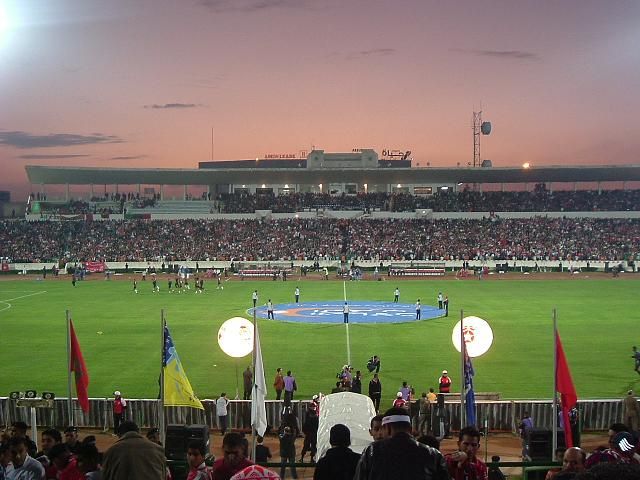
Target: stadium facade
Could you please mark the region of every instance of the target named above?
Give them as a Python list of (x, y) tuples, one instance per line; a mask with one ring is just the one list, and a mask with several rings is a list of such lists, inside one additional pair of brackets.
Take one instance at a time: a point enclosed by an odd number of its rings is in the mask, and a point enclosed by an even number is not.
[(577, 190), (585, 182), (601, 185), (620, 181), (620, 188), (625, 189), (628, 182), (640, 182), (640, 165), (592, 166), (565, 166), (477, 168), (466, 167), (442, 168), (413, 166), (410, 159), (382, 157), (372, 149), (360, 149), (346, 153), (328, 153), (322, 150), (313, 150), (303, 158), (271, 158), (206, 162), (200, 162), (198, 169), (150, 168), (105, 168), (97, 167), (25, 166), (33, 191), (46, 192), (49, 186), (66, 186), (66, 200), (69, 199), (70, 186), (84, 185), (89, 196), (93, 196), (94, 188), (113, 186), (116, 193), (121, 186), (132, 187), (140, 192), (151, 186), (164, 199), (164, 186), (182, 186), (185, 199), (190, 186), (204, 187), (211, 196), (221, 193), (264, 193), (283, 194), (297, 192), (319, 192), (335, 194), (366, 192), (408, 193), (414, 195), (429, 195), (443, 188), (456, 190), (460, 185), (473, 184), (480, 190), (487, 184), (507, 191), (512, 184), (545, 184), (550, 191), (555, 183), (572, 183)]

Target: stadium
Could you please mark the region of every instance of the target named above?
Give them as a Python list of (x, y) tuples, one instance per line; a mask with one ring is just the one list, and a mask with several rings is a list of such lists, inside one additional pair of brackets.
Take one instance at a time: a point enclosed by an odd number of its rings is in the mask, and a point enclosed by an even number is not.
[(109, 2), (0, 0), (0, 51), (2, 106), (0, 129), (0, 267), (0, 480), (251, 480), (295, 478), (321, 480), (631, 480), (640, 478), (640, 346), (637, 338), (640, 241), (640, 140), (636, 134), (638, 61), (639, 2), (480, 2), (256, 0), (124, 1)]
[[(215, 400), (223, 392), (242, 399), (241, 372), (251, 364), (251, 354), (235, 360), (216, 345), (217, 331), (229, 317), (252, 317), (251, 293), (259, 294), (256, 312), (268, 389), (267, 400), (269, 425), (278, 425), (282, 412), (269, 381), (278, 367), (293, 371), (298, 385), (295, 406), (300, 417), (314, 394), (346, 390), (335, 378), (345, 363), (362, 372), (363, 394), (372, 375), (365, 366), (374, 354), (381, 358), (382, 405), (390, 405), (404, 381), (413, 388), (412, 400), (435, 386), (443, 368), (451, 371), (454, 392), (462, 391), (459, 354), (451, 342), (452, 328), (463, 316), (480, 316), (492, 326), (495, 341), (490, 351), (474, 361), (477, 418), (492, 431), (513, 431), (524, 411), (532, 412), (540, 428), (551, 428), (553, 385), (553, 315), (555, 311), (578, 397), (579, 426), (583, 431), (602, 430), (621, 417), (621, 397), (639, 384), (630, 358), (635, 319), (640, 228), (640, 191), (626, 187), (640, 181), (640, 167), (414, 168), (410, 159), (380, 158), (372, 149), (340, 154), (313, 151), (304, 159), (266, 159), (202, 164), (195, 170), (82, 168), (26, 166), (33, 192), (20, 210), (25, 217), (2, 220), (0, 232), (2, 265), (1, 304), (6, 338), (21, 338), (24, 331), (38, 331), (29, 341), (31, 362), (2, 376), (2, 388), (19, 399), (4, 398), (3, 421), (8, 424), (26, 413), (17, 406), (22, 392), (54, 392), (53, 409), (41, 408), (39, 415), (51, 424), (106, 428), (111, 424), (110, 399), (114, 390), (126, 392), (132, 407), (128, 413), (143, 427), (159, 424), (154, 400), (158, 395), (160, 319), (165, 318), (193, 389), (206, 410), (167, 406), (167, 423), (204, 424), (216, 429)], [(91, 413), (66, 409), (65, 347), (65, 310), (71, 316), (90, 375)], [(249, 429), (246, 400), (231, 401), (230, 426)], [(458, 431), (461, 421), (460, 394), (450, 393), (445, 401), (451, 428)], [(4, 350), (5, 364), (25, 348), (10, 342)], [(351, 305), (346, 341), (342, 304)], [(421, 303), (422, 317), (416, 321), (416, 301)], [(177, 186), (181, 194), (172, 198), (168, 192)], [(446, 311), (439, 295), (448, 298)]]

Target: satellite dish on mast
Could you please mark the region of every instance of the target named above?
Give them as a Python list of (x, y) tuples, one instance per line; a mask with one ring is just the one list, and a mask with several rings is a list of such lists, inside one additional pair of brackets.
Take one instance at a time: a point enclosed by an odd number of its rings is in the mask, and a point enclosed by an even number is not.
[(488, 135), (491, 133), (491, 129), (492, 127), (491, 122), (486, 121), (481, 123), (481, 133), (484, 135)]

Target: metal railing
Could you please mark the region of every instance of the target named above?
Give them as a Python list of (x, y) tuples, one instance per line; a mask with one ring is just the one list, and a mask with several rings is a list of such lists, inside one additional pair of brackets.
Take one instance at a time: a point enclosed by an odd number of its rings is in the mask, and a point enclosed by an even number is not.
[[(476, 402), (477, 416), (480, 426), (484, 426), (485, 420), (489, 431), (507, 431), (516, 432), (518, 422), (525, 410), (529, 412), (534, 421), (536, 428), (550, 429), (552, 425), (552, 405), (550, 400), (514, 400), (512, 401), (480, 401)], [(56, 426), (61, 427), (73, 424), (78, 427), (110, 429), (113, 425), (113, 399), (90, 399), (90, 412), (84, 415), (75, 399), (73, 403), (74, 420), (68, 417), (66, 398), (56, 398), (53, 408), (36, 408), (37, 422), (39, 426)], [(623, 405), (621, 400), (613, 399), (603, 400), (582, 400), (578, 405), (581, 429), (588, 431), (606, 430), (610, 424), (623, 421)], [(201, 400), (205, 410), (201, 410), (185, 407), (165, 407), (165, 424), (204, 424), (213, 429), (218, 428), (218, 418), (216, 414), (215, 400)], [(126, 419), (134, 421), (142, 428), (148, 428), (159, 425), (158, 408), (158, 399), (129, 399), (126, 411)], [(232, 400), (228, 406), (228, 427), (232, 429), (249, 429), (251, 412), (250, 401)], [(16, 401), (5, 397), (0, 397), (0, 424), (8, 425), (18, 420), (30, 423), (30, 409), (16, 406)], [(280, 424), (283, 408), (283, 401), (266, 400), (267, 420), (269, 425), (276, 426)], [(458, 430), (460, 423), (460, 404), (456, 402), (446, 402), (445, 409), (451, 430)], [(308, 401), (293, 400), (292, 405), (293, 412), (302, 421)]]

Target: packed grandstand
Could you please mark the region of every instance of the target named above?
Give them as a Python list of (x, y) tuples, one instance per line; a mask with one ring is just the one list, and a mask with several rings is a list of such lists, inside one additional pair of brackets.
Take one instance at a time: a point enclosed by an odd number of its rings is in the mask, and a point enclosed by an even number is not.
[[(622, 211), (640, 211), (640, 190), (609, 190), (549, 191), (542, 185), (537, 185), (533, 191), (496, 191), (482, 192), (468, 189), (458, 192), (450, 190), (441, 190), (427, 196), (420, 196), (403, 193), (387, 193), (381, 192), (332, 195), (328, 193), (290, 193), (281, 195), (246, 193), (222, 193), (213, 198), (204, 194), (194, 197), (188, 196), (189, 201), (208, 202), (212, 213), (252, 213), (258, 210), (270, 210), (275, 213), (293, 213), (311, 209), (403, 212), (426, 209), (438, 212), (559, 212)], [(53, 202), (48, 200), (44, 194), (32, 193), (29, 200), (38, 202), (43, 211), (62, 214), (117, 213), (141, 209), (152, 211), (159, 202), (159, 194), (147, 197), (132, 193), (115, 193), (102, 197), (93, 197), (88, 200), (74, 200), (67, 202)]]
[[(32, 194), (29, 204), (40, 202), (42, 209), (39, 219), (53, 218), (64, 219), (63, 214), (81, 214), (61, 222), (31, 222), (7, 220), (0, 223), (0, 257), (13, 262), (87, 261), (92, 260), (108, 261), (245, 260), (330, 260), (344, 258), (359, 260), (533, 260), (619, 261), (635, 259), (640, 241), (640, 219), (611, 214), (594, 218), (539, 215), (545, 212), (631, 212), (640, 209), (640, 190), (550, 192), (540, 185), (532, 192), (512, 192), (442, 191), (430, 196), (378, 193), (339, 195), (304, 193), (284, 195), (226, 194), (204, 202), (211, 211), (207, 218), (185, 218), (178, 212), (169, 219), (123, 215), (108, 217), (111, 213), (130, 208), (153, 212), (155, 200), (130, 194), (114, 194), (88, 202), (75, 200), (49, 205), (43, 194)], [(481, 218), (393, 217), (392, 212), (412, 212), (423, 208), (441, 212), (488, 212)], [(320, 215), (321, 209), (360, 211), (350, 219)], [(288, 216), (235, 217), (230, 215), (260, 211), (289, 212)], [(508, 218), (500, 212), (538, 212), (523, 218)], [(101, 212), (108, 221), (89, 221), (93, 211)], [(313, 210), (314, 215), (305, 217), (293, 213)], [(373, 208), (383, 216), (371, 216)]]
[(265, 220), (255, 219), (225, 220), (139, 220), (43, 222), (0, 221), (0, 256), (15, 262), (49, 262), (61, 259), (85, 261), (92, 260), (116, 261), (233, 260), (326, 260), (342, 258), (369, 260), (588, 260), (624, 260), (635, 257), (640, 241), (640, 219), (608, 219), (535, 217), (520, 219), (487, 218), (483, 220), (453, 219), (430, 220), (426, 219), (308, 219), (294, 218)]

